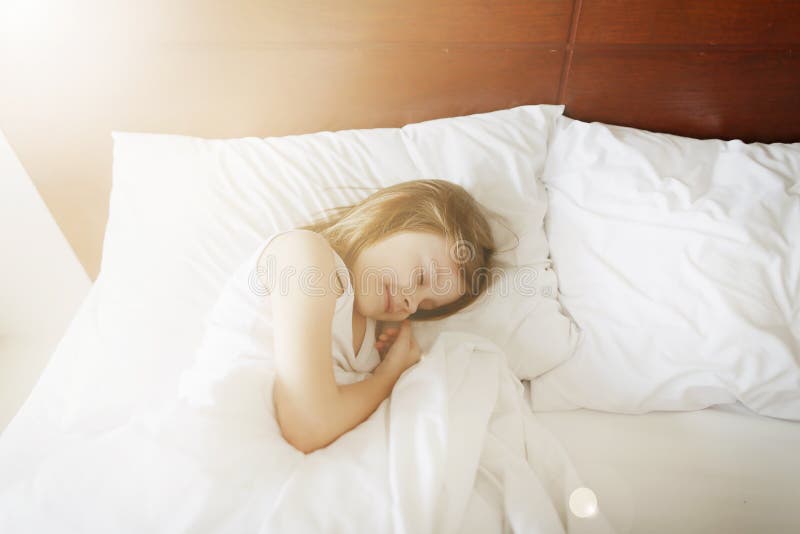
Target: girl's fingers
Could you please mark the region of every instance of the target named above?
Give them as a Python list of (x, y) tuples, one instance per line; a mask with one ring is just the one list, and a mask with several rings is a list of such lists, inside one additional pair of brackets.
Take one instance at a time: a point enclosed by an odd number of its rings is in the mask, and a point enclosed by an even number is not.
[(393, 342), (397, 335), (397, 329), (390, 329), (382, 332), (377, 336), (377, 340), (389, 343)]
[(377, 350), (381, 353), (385, 352), (396, 340), (400, 334), (407, 335), (410, 331), (410, 321), (403, 321), (400, 326), (400, 328), (396, 327), (389, 327), (382, 330), (374, 344)]

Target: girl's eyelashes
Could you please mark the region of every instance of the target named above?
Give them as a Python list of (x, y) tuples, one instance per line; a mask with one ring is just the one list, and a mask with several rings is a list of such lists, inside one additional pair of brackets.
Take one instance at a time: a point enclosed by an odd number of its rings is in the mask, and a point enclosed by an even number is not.
[(421, 286), (424, 282), (424, 272), (422, 271), (421, 270), (419, 279), (419, 283)]

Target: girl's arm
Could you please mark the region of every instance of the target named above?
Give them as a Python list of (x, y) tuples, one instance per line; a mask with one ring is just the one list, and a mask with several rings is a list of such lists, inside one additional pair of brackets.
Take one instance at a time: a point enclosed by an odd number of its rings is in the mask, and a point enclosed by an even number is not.
[(395, 382), (406, 368), (419, 359), (418, 348), (415, 359), (408, 325), (372, 375), (361, 382), (345, 386), (337, 385), (333, 374), (331, 348), (332, 324), (336, 300), (335, 265), (332, 249), (322, 236), (309, 232), (289, 232), (275, 238), (267, 248), (269, 254), (274, 255), (276, 268), (270, 293), (274, 330), (276, 373), (273, 395), (277, 420), (285, 439), (298, 450), (307, 453), (327, 445), (365, 420), (391, 392)]
[(273, 395), (278, 422), (284, 437), (292, 446), (304, 453), (309, 453), (326, 446), (368, 418), (385, 398), (389, 396), (396, 381), (402, 373), (387, 369), (381, 364), (372, 375), (357, 383), (339, 386), (337, 395), (326, 402), (304, 409), (292, 403), (292, 396), (286, 392), (284, 384), (276, 379)]
[[(405, 370), (420, 360), (420, 350), (411, 333), (410, 323), (406, 320), (402, 325), (397, 336), (382, 362), (376, 368), (372, 375), (357, 383), (339, 386), (339, 397), (338, 412), (330, 414), (330, 420), (339, 420), (332, 425), (335, 428), (344, 428), (345, 430), (335, 435), (330, 441), (335, 440), (340, 434), (353, 428), (362, 422), (373, 413), (384, 399), (389, 396), (395, 383)], [(320, 446), (328, 445), (327, 441)]]

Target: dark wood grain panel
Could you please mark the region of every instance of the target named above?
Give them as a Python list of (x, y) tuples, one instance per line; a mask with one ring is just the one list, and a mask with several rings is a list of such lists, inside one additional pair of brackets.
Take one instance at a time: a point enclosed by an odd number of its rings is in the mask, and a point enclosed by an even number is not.
[[(283, 135), (354, 128), (396, 127), (429, 119), (477, 113), (532, 103), (555, 103), (563, 51), (549, 48), (460, 45), (442, 46), (397, 46), (342, 49), (264, 50), (260, 49), (231, 51), (209, 54), (201, 51), (176, 49), (164, 50), (158, 58), (140, 66), (141, 79), (160, 80), (159, 85), (149, 85), (146, 101), (158, 99), (170, 103), (173, 113), (167, 122), (141, 109), (135, 120), (155, 121), (159, 130), (206, 136)], [(228, 100), (228, 106), (202, 118), (196, 117), (204, 102)], [(252, 64), (260, 64), (259, 72), (250, 71)], [(132, 97), (128, 109), (137, 106)], [(216, 74), (208, 79), (208, 72)]]
[(522, 42), (550, 43), (566, 39), (572, 7), (572, 0), (397, 0), (366, 1), (362, 0), (170, 0), (147, 0), (103, 2), (93, 1), (89, 10), (85, 0), (60, 0), (50, 7), (59, 21), (58, 31), (69, 40), (94, 39), (143, 42), (178, 42), (255, 45), (273, 43), (302, 45), (345, 43), (363, 43)]
[(390, 127), (434, 118), (463, 115), (535, 103), (566, 103), (568, 116), (696, 137), (738, 138), (768, 142), (800, 140), (795, 95), (800, 94), (800, 0), (497, 0), (385, 0), (370, 2), (351, 0), (229, 0), (119, 0), (111, 2), (64, 0), (49, 3), (45, 17), (23, 9), (24, 2), (1, 3), (0, 32), (0, 123), (91, 277), (97, 275), (107, 208), (111, 163), (111, 130), (167, 132), (210, 137), (266, 136), (352, 128)]
[(739, 138), (745, 141), (780, 142), (800, 142), (800, 107), (796, 104), (800, 93), (800, 56), (789, 51), (696, 51), (674, 50), (591, 50), (577, 49), (574, 54), (565, 95), (566, 115), (585, 121), (598, 121), (699, 138)]
[(794, 0), (584, 0), (581, 7), (578, 32), (576, 40), (577, 44), (602, 43), (626, 44), (727, 45), (767, 45), (800, 44), (800, 1)]

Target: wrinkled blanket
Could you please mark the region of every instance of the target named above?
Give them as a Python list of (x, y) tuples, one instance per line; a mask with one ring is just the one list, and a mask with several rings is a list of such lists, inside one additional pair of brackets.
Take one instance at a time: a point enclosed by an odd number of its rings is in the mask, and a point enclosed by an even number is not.
[(0, 485), (0, 532), (152, 533), (371, 532), (405, 533), (508, 532), (543, 533), (612, 531), (602, 513), (581, 520), (569, 511), (568, 497), (581, 483), (563, 449), (529, 409), (523, 397), (523, 386), (510, 370), (504, 353), (486, 338), (458, 331), (442, 333), (424, 359), (401, 376), (389, 398), (363, 423), (325, 448), (305, 456), (282, 439), (270, 410), (273, 372), (254, 359), (214, 378), (213, 394), (202, 402), (189, 395), (178, 396), (162, 410), (138, 415), (115, 429), (71, 435), (31, 473)]

